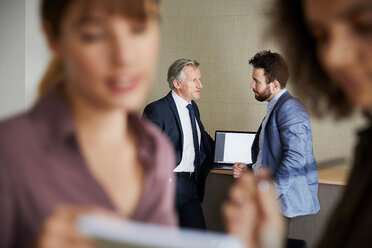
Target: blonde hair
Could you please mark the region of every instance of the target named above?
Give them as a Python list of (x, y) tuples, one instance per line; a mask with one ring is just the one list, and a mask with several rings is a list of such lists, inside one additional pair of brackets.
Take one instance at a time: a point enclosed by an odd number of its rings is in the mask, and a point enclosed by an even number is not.
[(38, 94), (37, 99), (38, 99), (42, 98), (45, 94), (55, 87), (63, 82), (63, 68), (62, 63), (59, 59), (55, 58), (52, 58), (47, 68), (47, 69), (42, 78), (38, 88)]

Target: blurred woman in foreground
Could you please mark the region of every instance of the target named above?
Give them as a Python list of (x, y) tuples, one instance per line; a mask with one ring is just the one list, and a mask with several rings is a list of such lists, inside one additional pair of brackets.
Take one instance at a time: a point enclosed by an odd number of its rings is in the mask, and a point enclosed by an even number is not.
[(174, 210), (174, 187), (172, 183), (174, 160), (172, 148), (160, 132), (150, 124), (141, 120), (135, 112), (139, 109), (148, 93), (154, 76), (158, 55), (160, 30), (159, 26), (160, 6), (157, 0), (43, 0), (42, 5), (42, 19), (44, 32), (54, 58), (40, 86), (40, 96), (34, 107), (25, 113), (0, 123), (0, 247), (92, 247), (90, 241), (79, 234), (75, 228), (75, 219), (79, 214), (111, 212), (134, 220), (174, 226), (177, 222)]
[[(372, 69), (372, 0), (278, 0), (274, 7), (276, 19), (274, 29), (281, 33), (279, 37), (290, 62), (293, 73), (293, 84), (304, 99), (311, 103), (315, 112), (321, 115), (334, 115), (338, 117), (346, 117), (355, 109), (361, 110), (364, 114), (369, 126), (359, 132), (352, 171), (345, 191), (328, 224), (318, 247), (372, 247), (371, 225), (372, 221)], [(234, 232), (246, 241), (251, 247), (281, 247), (282, 227), (280, 220), (277, 216), (277, 207), (272, 203), (269, 208), (272, 191), (267, 187), (259, 187), (260, 184), (267, 185), (266, 180), (255, 179), (250, 175), (245, 175), (242, 181), (238, 182), (232, 192), (230, 201), (225, 208), (225, 214), (228, 230)], [(271, 239), (273, 246), (268, 246), (264, 241), (267, 233), (274, 234)], [(254, 208), (250, 215), (258, 214), (260, 218), (254, 218), (245, 212)], [(246, 217), (244, 221), (237, 216)], [(243, 226), (249, 221), (249, 226)]]

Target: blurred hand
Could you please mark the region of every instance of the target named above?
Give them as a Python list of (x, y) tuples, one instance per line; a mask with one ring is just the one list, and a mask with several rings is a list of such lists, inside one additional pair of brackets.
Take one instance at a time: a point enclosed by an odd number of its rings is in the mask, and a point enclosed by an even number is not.
[(247, 247), (252, 248), (279, 248), (283, 247), (285, 235), (285, 228), (283, 218), (279, 211), (278, 203), (275, 199), (274, 185), (268, 179), (268, 171), (261, 171), (256, 177), (252, 172), (244, 173), (232, 188), (229, 194), (230, 198), (228, 202), (223, 205), (223, 214), (225, 221), (225, 227), (228, 232), (236, 236), (246, 243)]
[(94, 242), (90, 239), (84, 236), (78, 232), (76, 225), (76, 220), (80, 215), (87, 214), (95, 214), (109, 216), (113, 216), (118, 217), (118, 215), (102, 209), (93, 207), (69, 206), (62, 206), (55, 209), (52, 213), (46, 220), (43, 225), (42, 230), (37, 241), (36, 247), (41, 248), (64, 248), (68, 247), (83, 248), (95, 248)]
[(236, 178), (240, 178), (242, 175), (243, 174), (248, 171), (247, 165), (243, 163), (235, 163), (232, 168), (233, 168), (233, 177)]

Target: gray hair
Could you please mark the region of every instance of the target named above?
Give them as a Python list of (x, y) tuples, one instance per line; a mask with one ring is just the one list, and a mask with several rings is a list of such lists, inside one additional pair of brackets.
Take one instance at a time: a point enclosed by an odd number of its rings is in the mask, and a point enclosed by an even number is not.
[(177, 60), (169, 67), (168, 72), (167, 79), (170, 89), (172, 89), (174, 88), (173, 81), (176, 80), (182, 83), (183, 83), (184, 79), (185, 79), (185, 75), (183, 71), (184, 67), (187, 66), (191, 66), (197, 68), (198, 68), (200, 64), (198, 61), (189, 59), (182, 58)]

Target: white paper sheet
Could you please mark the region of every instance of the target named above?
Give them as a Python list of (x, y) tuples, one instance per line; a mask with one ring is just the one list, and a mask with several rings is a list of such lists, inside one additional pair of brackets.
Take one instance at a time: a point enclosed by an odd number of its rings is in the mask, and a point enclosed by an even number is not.
[(224, 156), (224, 162), (227, 163), (233, 163), (238, 162), (247, 163), (245, 164), (251, 163), (251, 146), (247, 144), (252, 144), (254, 139), (254, 135), (247, 135), (244, 133), (226, 133), (225, 137)]
[(85, 215), (78, 218), (77, 222), (78, 230), (89, 237), (92, 237), (100, 247), (107, 248), (193, 248), (243, 248), (242, 243), (235, 238), (226, 234), (211, 232), (204, 232), (185, 229), (181, 229), (145, 223), (136, 222), (91, 215)]

